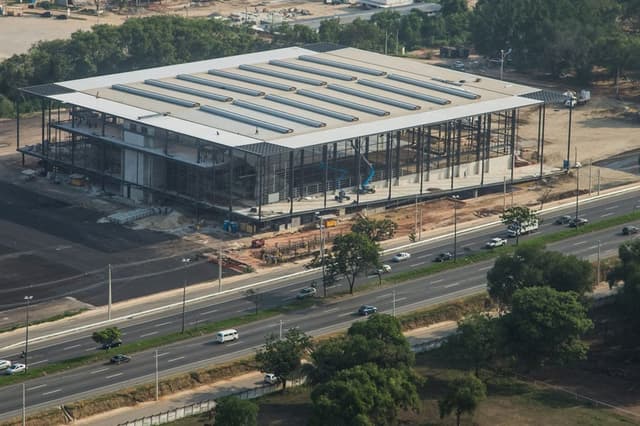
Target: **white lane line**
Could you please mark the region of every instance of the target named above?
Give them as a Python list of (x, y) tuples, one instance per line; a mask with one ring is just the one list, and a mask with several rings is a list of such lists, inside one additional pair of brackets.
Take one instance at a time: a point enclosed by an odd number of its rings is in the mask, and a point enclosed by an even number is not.
[(88, 372), (91, 374), (95, 374), (109, 370), (109, 368), (103, 368), (96, 370)]
[(428, 262), (424, 261), (422, 262), (420, 262), (408, 265), (411, 267), (414, 267), (420, 265), (422, 265)]
[(485, 267), (477, 269), (480, 271), (484, 271), (492, 268), (494, 266), (487, 266)]
[[(287, 297), (283, 299), (283, 301), (287, 301), (292, 300), (297, 298), (294, 296), (289, 296), (291, 297)], [(238, 312), (243, 312), (241, 311), (240, 311)]]
[(120, 376), (120, 375), (124, 375), (123, 374), (121, 371), (120, 373), (118, 373), (104, 377), (107, 379), (109, 379)]
[(48, 362), (48, 359), (43, 359), (45, 360), (42, 360), (34, 362), (30, 362), (29, 364), (30, 366), (42, 363)]
[(180, 356), (182, 357), (179, 357), (167, 360), (168, 363), (176, 361), (183, 359), (184, 359), (184, 356)]
[(42, 384), (35, 386), (26, 388), (27, 391), (30, 391), (42, 388), (47, 386), (47, 384)]
[(335, 307), (337, 308), (332, 308), (325, 311), (325, 313), (329, 313), (337, 311), (340, 308)]
[(224, 345), (229, 347), (234, 346), (240, 343), (241, 342), (235, 342), (233, 343)]
[(170, 354), (170, 352), (166, 352), (158, 354), (158, 357), (164, 356)]
[(336, 316), (341, 317), (349, 316), (353, 315), (352, 312), (347, 312), (343, 313)]
[(444, 278), (443, 278), (436, 280), (432, 281), (432, 284), (437, 284), (435, 283), (443, 282), (444, 280)]
[(167, 325), (169, 325), (173, 323), (174, 322), (170, 321), (168, 322), (164, 322), (159, 324), (155, 324), (154, 327), (161, 327)]
[(609, 216), (614, 215), (614, 212), (611, 212), (607, 213), (600, 215), (600, 217), (605, 217)]
[(607, 207), (603, 210), (613, 210), (618, 209), (619, 205), (615, 205)]
[(392, 297), (390, 294), (385, 294), (377, 296), (376, 295), (376, 300), (384, 299)]
[(43, 393), (42, 395), (45, 396), (55, 393), (59, 392), (63, 389), (60, 388), (52, 391), (51, 391)]
[(153, 335), (158, 334), (158, 331), (153, 331), (155, 332), (151, 332), (140, 335), (140, 337), (147, 337)]
[(456, 286), (461, 284), (461, 282), (455, 282), (444, 286), (444, 288), (448, 288)]
[(433, 254), (429, 253), (428, 254), (420, 255), (421, 256), (416, 256), (417, 259), (420, 259), (429, 257)]
[(79, 347), (81, 346), (81, 344), (78, 344), (69, 346), (63, 348), (63, 350), (67, 350)]
[(198, 315), (206, 315), (211, 314), (219, 311), (217, 310), (219, 309), (213, 309), (215, 310), (204, 311), (206, 312), (202, 312)]
[(97, 349), (92, 347), (90, 348), (88, 348), (83, 351), (87, 352), (96, 350)]
[(399, 302), (407, 299), (407, 297), (400, 297), (402, 298), (398, 298), (394, 299), (397, 301), (395, 302)]
[(588, 243), (588, 241), (584, 240), (586, 241), (580, 241), (573, 244), (571, 245), (576, 246)]

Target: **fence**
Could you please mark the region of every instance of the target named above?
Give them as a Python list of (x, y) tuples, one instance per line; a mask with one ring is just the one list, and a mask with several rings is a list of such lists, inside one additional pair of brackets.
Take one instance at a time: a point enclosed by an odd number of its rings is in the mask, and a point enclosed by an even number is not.
[[(117, 426), (145, 426), (160, 425), (175, 421), (183, 418), (192, 416), (207, 412), (214, 409), (216, 405), (215, 399), (209, 399), (160, 413), (121, 423)], [(262, 386), (231, 394), (224, 396), (235, 396), (241, 399), (254, 399), (280, 390), (282, 386), (279, 382), (275, 384), (266, 384)], [(287, 382), (287, 388), (299, 386), (305, 383), (306, 377), (293, 380)]]

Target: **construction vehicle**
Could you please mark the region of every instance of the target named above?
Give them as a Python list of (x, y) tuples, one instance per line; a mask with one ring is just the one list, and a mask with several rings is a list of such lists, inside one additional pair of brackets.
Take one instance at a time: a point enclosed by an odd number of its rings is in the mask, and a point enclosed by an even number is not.
[(591, 98), (591, 92), (588, 90), (580, 90), (580, 92), (576, 94), (576, 92), (570, 90), (563, 93), (563, 95), (567, 98), (564, 103), (565, 106), (571, 108), (581, 105), (585, 105)]
[(346, 200), (350, 200), (351, 199), (350, 196), (346, 195), (346, 192), (343, 190), (341, 190), (337, 193), (339, 194), (334, 196), (335, 200), (341, 203)]
[(347, 170), (345, 169), (341, 169), (329, 166), (327, 163), (321, 162), (320, 163), (320, 167), (324, 170), (331, 170), (337, 172), (338, 174), (335, 181), (335, 189), (339, 191), (341, 189), (341, 185), (342, 181), (346, 178)]
[[(373, 178), (375, 174), (375, 169), (374, 167), (364, 154), (360, 153), (361, 159), (367, 166), (369, 170), (368, 176), (365, 179), (361, 184), (357, 191), (360, 194), (376, 193), (375, 186), (369, 184)], [(351, 144), (356, 152), (360, 152), (353, 142)]]

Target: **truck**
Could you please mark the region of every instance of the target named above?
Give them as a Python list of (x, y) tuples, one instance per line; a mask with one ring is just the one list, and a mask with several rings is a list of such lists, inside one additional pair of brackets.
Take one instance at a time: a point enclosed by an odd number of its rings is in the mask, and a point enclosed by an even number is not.
[(582, 90), (578, 93), (570, 90), (563, 93), (566, 98), (564, 105), (567, 107), (572, 108), (577, 106), (586, 104), (591, 98), (591, 92), (588, 90)]
[(521, 223), (514, 221), (508, 226), (507, 233), (509, 237), (515, 237), (519, 235), (527, 234), (538, 230), (539, 222), (537, 218), (536, 218), (527, 222)]

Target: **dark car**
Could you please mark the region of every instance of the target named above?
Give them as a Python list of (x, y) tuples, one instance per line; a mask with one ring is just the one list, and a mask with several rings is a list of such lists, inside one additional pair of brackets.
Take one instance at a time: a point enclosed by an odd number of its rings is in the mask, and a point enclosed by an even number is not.
[(554, 223), (559, 225), (563, 225), (571, 223), (572, 217), (568, 215), (564, 215), (557, 218)]
[(110, 342), (104, 343), (101, 348), (102, 349), (107, 350), (113, 348), (118, 347), (122, 345), (122, 341), (120, 339)]
[(630, 235), (638, 233), (640, 229), (638, 227), (634, 226), (626, 226), (622, 228), (622, 234), (625, 235)]
[(126, 363), (130, 361), (131, 359), (131, 357), (122, 354), (118, 354), (118, 355), (113, 356), (110, 360), (111, 363), (116, 364)]
[(434, 258), (434, 262), (444, 262), (453, 259), (453, 254), (450, 252), (444, 252), (439, 254)]
[(367, 305), (362, 305), (358, 310), (358, 314), (363, 316), (367, 316), (373, 314), (377, 312), (377, 308), (375, 306)]
[(51, 11), (45, 11), (40, 14), (40, 16), (45, 18), (49, 18), (53, 16)]
[(578, 227), (586, 225), (589, 222), (588, 219), (584, 218), (573, 218), (569, 223), (569, 227), (575, 228)]
[(56, 17), (54, 18), (61, 20), (67, 20), (68, 18), (68, 16), (64, 14), (59, 14), (61, 15), (56, 15)]

